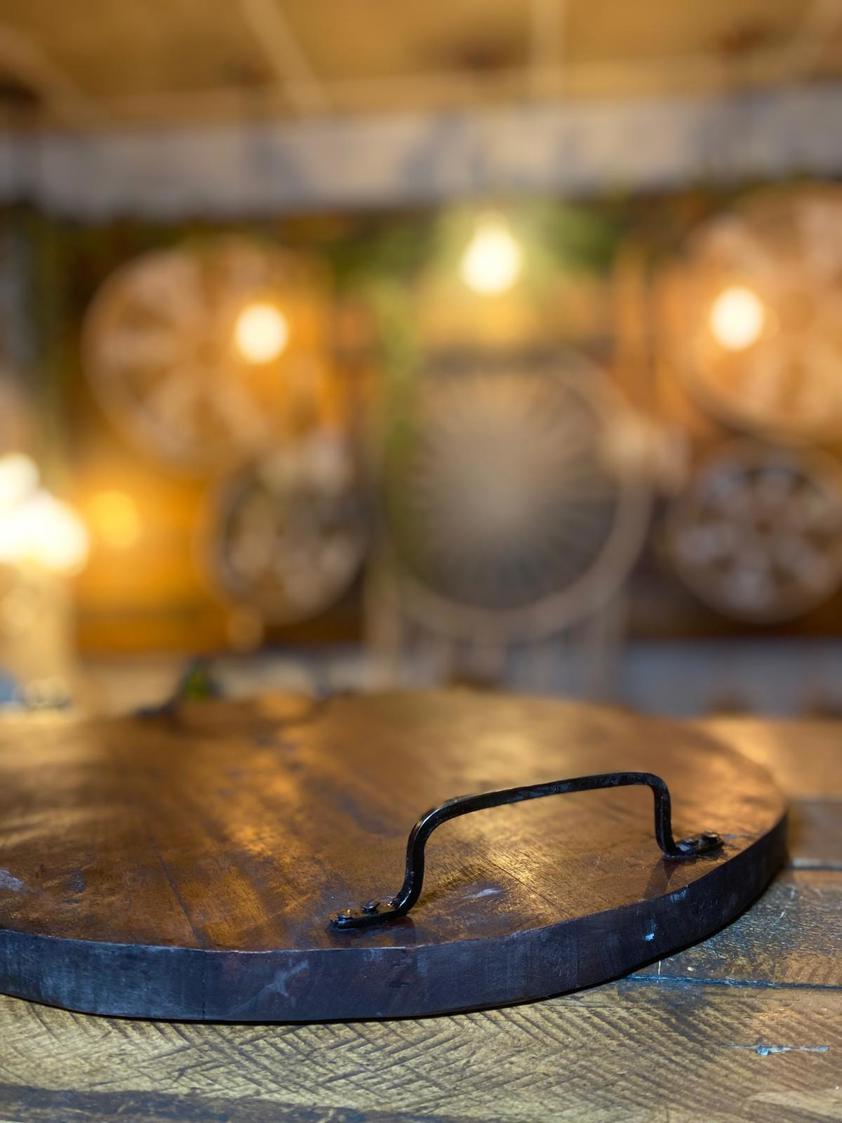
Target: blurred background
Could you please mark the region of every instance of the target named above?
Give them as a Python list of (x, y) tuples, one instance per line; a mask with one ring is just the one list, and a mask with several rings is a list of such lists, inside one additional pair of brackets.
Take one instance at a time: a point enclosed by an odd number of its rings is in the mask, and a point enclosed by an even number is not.
[(192, 1), (0, 0), (0, 708), (113, 710), (160, 704), (174, 693), (235, 695), (276, 686), (321, 692), (454, 682), (615, 701), (663, 713), (842, 713), (842, 187), (842, 9), (837, 0), (638, 0), (460, 0), (401, 6), (381, 0), (236, 0), (215, 6)]

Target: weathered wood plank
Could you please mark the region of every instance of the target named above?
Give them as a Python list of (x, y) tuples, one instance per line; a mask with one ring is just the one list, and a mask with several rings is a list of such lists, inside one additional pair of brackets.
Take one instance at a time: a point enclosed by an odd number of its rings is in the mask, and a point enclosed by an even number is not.
[(766, 721), (754, 718), (729, 718), (710, 719), (697, 723), (702, 729), (719, 737), (751, 759), (767, 767), (785, 794), (793, 799), (842, 799), (842, 722), (826, 721)]
[(717, 982), (758, 986), (842, 987), (842, 876), (834, 872), (807, 870), (788, 870), (777, 878), (762, 897), (736, 921), (705, 941), (637, 972), (631, 977), (667, 980), (684, 979), (697, 982)]
[(750, 718), (716, 718), (697, 723), (707, 732), (719, 737), (751, 759), (766, 766), (790, 802), (788, 838), (791, 864), (797, 868), (842, 869), (842, 723), (825, 721), (797, 721), (771, 722)]
[(789, 807), (788, 838), (789, 863), (793, 868), (834, 870), (842, 872), (842, 799), (811, 799), (793, 801)]
[(115, 1104), (125, 1102), (127, 1119), (262, 1123), (266, 1120), (399, 1121), (501, 1120), (522, 1123), (550, 1120), (620, 1121), (803, 1121), (841, 1117), (842, 995), (837, 991), (700, 986), (677, 982), (658, 985), (629, 981), (538, 1004), (435, 1019), (287, 1027), (198, 1025), (113, 1021), (2, 999), (0, 1005), (1, 1072), (0, 1113), (20, 1123), (44, 1123), (53, 1093), (63, 1109), (52, 1118), (106, 1123), (116, 1119)]
[(254, 1096), (242, 1097), (235, 1102), (191, 1094), (180, 1096), (162, 1092), (129, 1093), (113, 1092), (80, 1093), (73, 1091), (51, 1092), (36, 1088), (21, 1088), (0, 1085), (0, 1110), (7, 1113), (0, 1123), (117, 1123), (173, 1123), (173, 1119), (188, 1123), (324, 1123), (462, 1123), (467, 1118), (438, 1114), (433, 1116), (395, 1110), (368, 1110), (363, 1113), (354, 1108), (327, 1108), (269, 1101)]

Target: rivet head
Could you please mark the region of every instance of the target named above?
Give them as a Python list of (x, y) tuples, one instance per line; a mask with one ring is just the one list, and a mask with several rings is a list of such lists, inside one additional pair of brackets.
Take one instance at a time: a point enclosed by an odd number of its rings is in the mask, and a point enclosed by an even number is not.
[(367, 914), (376, 914), (380, 907), (380, 901), (376, 900), (370, 900), (362, 905), (362, 911)]

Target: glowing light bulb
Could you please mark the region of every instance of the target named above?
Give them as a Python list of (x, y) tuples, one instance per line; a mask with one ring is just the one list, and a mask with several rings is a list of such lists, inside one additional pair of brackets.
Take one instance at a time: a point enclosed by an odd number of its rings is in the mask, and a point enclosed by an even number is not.
[(89, 505), (90, 520), (96, 534), (105, 545), (113, 549), (128, 549), (136, 543), (141, 533), (141, 522), (136, 503), (131, 496), (118, 490), (106, 490), (93, 496)]
[(83, 567), (88, 555), (88, 536), (85, 526), (71, 508), (44, 490), (39, 489), (21, 500), (18, 504), (0, 513), (0, 563), (19, 565), (28, 561), (59, 572), (71, 572)]
[(460, 274), (465, 284), (474, 291), (484, 295), (499, 294), (512, 287), (520, 275), (522, 264), (522, 254), (520, 246), (511, 233), (505, 220), (498, 216), (490, 215), (479, 220), (474, 234), (463, 255), (460, 266)]
[(234, 340), (237, 348), (243, 358), (250, 363), (261, 364), (270, 362), (278, 358), (286, 348), (289, 338), (289, 323), (278, 307), (268, 302), (254, 302), (243, 308), (237, 319), (234, 330)]
[(765, 319), (765, 313), (762, 301), (751, 289), (741, 286), (731, 286), (722, 291), (713, 302), (710, 312), (710, 326), (712, 333), (719, 344), (727, 350), (738, 351), (746, 349), (756, 342), (762, 333)]

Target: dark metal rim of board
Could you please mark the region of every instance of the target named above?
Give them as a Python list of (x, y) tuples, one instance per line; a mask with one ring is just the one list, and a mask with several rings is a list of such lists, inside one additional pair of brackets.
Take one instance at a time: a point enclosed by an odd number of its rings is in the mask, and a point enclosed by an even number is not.
[(335, 948), (252, 951), (206, 950), (176, 946), (144, 946), (77, 940), (0, 929), (0, 991), (13, 996), (86, 1013), (162, 1020), (238, 1022), (310, 1022), (392, 1018), (441, 1014), (533, 1001), (612, 980), (709, 936), (731, 922), (759, 896), (786, 858), (786, 814), (747, 848), (728, 858), (712, 858), (710, 870), (681, 889), (661, 896), (504, 937), (461, 941), (440, 945), (412, 945), (378, 948), (378, 966), (372, 972), (368, 943), (340, 937)]

